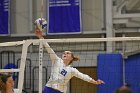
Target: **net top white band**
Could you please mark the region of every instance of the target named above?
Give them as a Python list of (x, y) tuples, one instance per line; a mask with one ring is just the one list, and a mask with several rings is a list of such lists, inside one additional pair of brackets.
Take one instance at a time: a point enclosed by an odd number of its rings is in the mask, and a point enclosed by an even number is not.
[(26, 41), (17, 41), (15, 42), (8, 42), (0, 43), (0, 46), (16, 46), (21, 45)]
[(49, 43), (73, 43), (78, 42), (76, 43), (80, 42), (78, 43), (83, 42), (99, 42), (114, 41), (136, 41), (140, 40), (140, 37), (111, 37), (109, 38), (73, 38), (59, 39), (36, 39), (30, 40), (32, 39), (28, 40), (21, 41), (9, 42), (0, 43), (0, 46), (16, 46), (24, 44), (26, 41), (28, 41), (34, 44), (36, 43), (40, 43), (38, 42), (42, 41), (44, 42), (45, 41)]

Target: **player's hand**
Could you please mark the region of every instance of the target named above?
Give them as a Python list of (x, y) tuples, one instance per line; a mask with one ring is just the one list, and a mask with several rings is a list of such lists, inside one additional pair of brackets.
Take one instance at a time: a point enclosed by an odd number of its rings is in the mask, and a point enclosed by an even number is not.
[(97, 84), (105, 84), (105, 82), (101, 80), (97, 80)]
[(44, 39), (43, 36), (42, 30), (41, 32), (37, 27), (35, 30), (35, 32), (36, 36), (40, 39)]
[(92, 83), (97, 85), (101, 84), (105, 84), (105, 82), (101, 80), (94, 80), (94, 79), (90, 81)]

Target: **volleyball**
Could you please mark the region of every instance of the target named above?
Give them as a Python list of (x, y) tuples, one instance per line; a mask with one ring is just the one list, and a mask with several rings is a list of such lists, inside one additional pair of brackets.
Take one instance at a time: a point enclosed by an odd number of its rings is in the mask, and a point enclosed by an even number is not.
[(41, 30), (39, 31), (42, 31), (46, 29), (47, 27), (47, 21), (43, 18), (37, 18), (39, 19), (35, 20), (35, 27), (39, 29)]

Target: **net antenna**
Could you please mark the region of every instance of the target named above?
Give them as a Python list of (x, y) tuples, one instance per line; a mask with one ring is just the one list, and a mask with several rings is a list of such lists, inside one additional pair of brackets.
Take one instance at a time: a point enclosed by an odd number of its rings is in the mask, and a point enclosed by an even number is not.
[[(41, 41), (39, 44), (39, 93), (42, 93), (42, 81), (43, 77), (42, 79), (43, 72), (43, 68), (42, 70), (43, 66), (43, 43)], [(43, 17), (44, 7), (44, 0), (41, 0), (41, 21)], [(47, 73), (46, 72), (46, 74), (47, 74)]]
[[(43, 42), (39, 42), (39, 93), (42, 93), (42, 81), (43, 77), (42, 79), (43, 72), (43, 68), (42, 70), (43, 66)], [(47, 74), (46, 72), (45, 74)]]

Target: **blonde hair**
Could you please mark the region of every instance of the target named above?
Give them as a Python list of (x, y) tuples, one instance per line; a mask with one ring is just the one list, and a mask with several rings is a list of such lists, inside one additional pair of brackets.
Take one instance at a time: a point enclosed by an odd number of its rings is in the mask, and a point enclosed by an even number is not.
[(75, 56), (74, 56), (72, 61), (79, 61), (81, 59), (79, 57)]
[(74, 55), (75, 54), (71, 53), (72, 58), (74, 58), (70, 61), (69, 65), (70, 64), (74, 61), (80, 61), (80, 58), (78, 56), (74, 56)]

